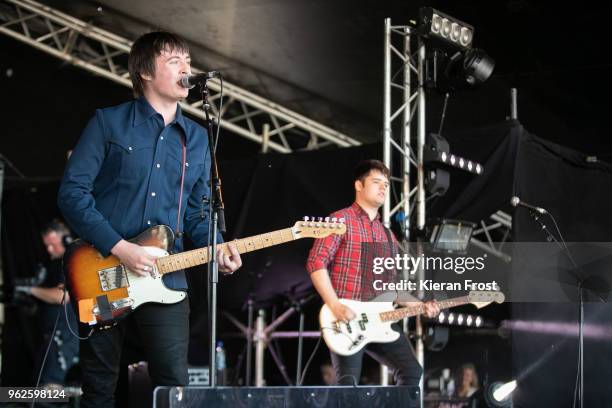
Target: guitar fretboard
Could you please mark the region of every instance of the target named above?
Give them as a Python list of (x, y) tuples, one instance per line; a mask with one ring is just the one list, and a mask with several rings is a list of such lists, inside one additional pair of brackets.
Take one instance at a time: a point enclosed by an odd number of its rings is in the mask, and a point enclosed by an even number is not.
[[(424, 311), (424, 304), (420, 303), (417, 305), (404, 307), (390, 311), (380, 313), (380, 317), (382, 321), (397, 321), (406, 317), (410, 317), (422, 314)], [(438, 301), (437, 303), (440, 309), (445, 309), (463, 305), (470, 303), (468, 296), (464, 296), (460, 297)]]
[[(210, 247), (201, 248), (159, 258), (156, 260), (158, 271), (162, 274), (170, 273), (182, 269), (204, 264), (208, 262), (210, 258)], [(240, 254), (245, 253), (285, 243), (296, 239), (291, 228), (288, 228), (232, 241)], [(225, 254), (230, 255), (228, 243), (218, 244), (218, 248), (222, 249)]]

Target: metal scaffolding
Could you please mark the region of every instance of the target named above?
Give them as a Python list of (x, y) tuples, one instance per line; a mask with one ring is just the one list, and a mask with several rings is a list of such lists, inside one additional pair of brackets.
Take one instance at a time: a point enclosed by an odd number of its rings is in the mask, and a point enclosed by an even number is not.
[[(424, 80), (425, 46), (418, 36), (411, 36), (412, 26), (392, 26), (391, 19), (386, 18), (384, 28), (385, 32), (384, 49), (384, 108), (383, 121), (384, 125), (383, 160), (391, 172), (392, 190), (400, 193), (396, 204), (391, 209), (391, 194), (387, 196), (383, 209), (383, 222), (389, 227), (391, 218), (395, 214), (401, 214), (399, 218), (403, 234), (407, 241), (410, 237), (410, 222), (412, 211), (416, 211), (416, 229), (421, 230), (425, 229), (425, 195), (423, 157), (423, 149), (425, 142), (425, 96)], [(422, 338), (423, 332), (421, 320), (416, 316), (416, 353), (418, 362), (424, 367), (424, 347)], [(416, 167), (416, 185), (411, 189), (411, 166)], [(393, 55), (399, 60), (399, 67), (393, 75)], [(421, 267), (416, 273), (417, 280), (424, 279), (424, 271)], [(412, 131), (416, 131), (416, 142), (414, 148), (412, 144)], [(386, 368), (382, 368), (383, 384), (386, 383)], [(412, 54), (411, 45), (416, 45), (416, 53)], [(394, 96), (394, 89), (399, 90), (400, 95)], [(418, 298), (422, 298), (423, 293), (417, 293)], [(421, 379), (421, 396), (423, 389), (423, 384)], [(414, 78), (417, 86), (412, 87)]]
[[(132, 42), (128, 40), (59, 11), (31, 0), (0, 0), (0, 32), (76, 66), (125, 86), (131, 87), (127, 65), (127, 61)], [(219, 111), (220, 93), (220, 81), (211, 79), (208, 86), (211, 92), (210, 99), (214, 118), (222, 117), (221, 126), (234, 133), (262, 145), (262, 151), (266, 152), (270, 150), (283, 153), (289, 153), (296, 150), (311, 150), (330, 145), (345, 147), (361, 144), (354, 139), (271, 101), (225, 81), (223, 87), (224, 98), (221, 112)], [(204, 115), (201, 109), (201, 100), (193, 103), (181, 102), (181, 107), (191, 115), (204, 119)], [(195, 73), (202, 71), (194, 68)]]
[[(425, 231), (426, 207), (425, 171), (423, 153), (426, 135), (426, 108), (425, 73), (426, 47), (421, 37), (414, 32), (415, 28), (411, 26), (394, 26), (388, 18), (385, 19), (384, 62), (383, 159), (385, 164), (391, 171), (392, 194), (388, 195), (383, 208), (383, 221), (388, 227), (393, 216), (399, 221), (405, 240), (410, 239), (410, 231)], [(511, 217), (502, 211), (498, 211), (490, 217), (492, 221), (481, 220), (479, 229), (475, 230), (471, 243), (505, 261), (510, 261), (510, 257), (502, 251), (503, 245), (509, 237), (511, 228)], [(419, 362), (424, 368), (424, 347), (422, 339), (423, 329), (421, 320), (416, 317), (416, 354)], [(503, 237), (495, 243), (489, 233), (494, 230), (503, 232)], [(424, 270), (420, 267), (416, 272), (417, 280), (424, 279)], [(416, 181), (416, 185), (411, 187), (411, 171), (414, 167), (416, 174), (412, 179)], [(411, 221), (413, 213), (416, 224), (412, 226)], [(423, 383), (421, 379), (421, 397), (423, 394)], [(422, 299), (423, 293), (417, 293), (417, 297)], [(392, 196), (396, 196), (392, 207)], [(479, 240), (484, 235), (485, 241)], [(515, 102), (513, 112), (516, 112)]]

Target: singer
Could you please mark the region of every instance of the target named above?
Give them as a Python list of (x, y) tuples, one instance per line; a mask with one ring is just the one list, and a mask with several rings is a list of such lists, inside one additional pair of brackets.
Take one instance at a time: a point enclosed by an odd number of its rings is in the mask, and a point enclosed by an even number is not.
[[(201, 219), (203, 197), (209, 197), (210, 159), (206, 130), (183, 115), (178, 102), (188, 96), (188, 90), (181, 85), (181, 79), (191, 74), (189, 49), (185, 41), (174, 34), (166, 32), (152, 32), (139, 37), (132, 46), (128, 63), (135, 99), (117, 106), (97, 110), (85, 128), (67, 164), (58, 194), (58, 205), (73, 230), (105, 256), (113, 254), (128, 268), (142, 275), (150, 274), (155, 260), (141, 247), (126, 240), (157, 224), (169, 225), (175, 233), (174, 253), (183, 250), (183, 230), (197, 246), (206, 246), (208, 241), (208, 217)], [(188, 384), (187, 357), (189, 334), (189, 302), (185, 300), (176, 304), (144, 304), (117, 325), (107, 330), (95, 332), (81, 344), (81, 361), (83, 373), (83, 407), (113, 407), (122, 347), (128, 326), (135, 327), (149, 366), (149, 372), (154, 386), (160, 385), (175, 386)], [(218, 254), (219, 271), (231, 274), (241, 266), (241, 258), (234, 245), (230, 245), (232, 255)], [(162, 278), (168, 288), (187, 290), (186, 274), (182, 271), (166, 275)], [(82, 336), (89, 334), (89, 328), (84, 324), (80, 331)]]

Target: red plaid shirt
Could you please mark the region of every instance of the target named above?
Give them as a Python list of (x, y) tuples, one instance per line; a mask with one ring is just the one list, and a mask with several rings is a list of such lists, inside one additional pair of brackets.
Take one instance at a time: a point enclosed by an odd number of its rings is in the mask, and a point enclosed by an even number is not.
[[(347, 229), (346, 234), (342, 235), (334, 234), (322, 239), (316, 239), (310, 251), (306, 266), (309, 274), (321, 269), (327, 269), (329, 273), (331, 282), (339, 298), (362, 300), (362, 276), (366, 268), (371, 268), (371, 265), (361, 265), (362, 259), (361, 255), (362, 243), (367, 242), (389, 242), (379, 215), (372, 222), (367, 214), (355, 201), (351, 206), (333, 213), (329, 217), (344, 218)], [(397, 241), (391, 232), (394, 248), (393, 252), (397, 254)]]

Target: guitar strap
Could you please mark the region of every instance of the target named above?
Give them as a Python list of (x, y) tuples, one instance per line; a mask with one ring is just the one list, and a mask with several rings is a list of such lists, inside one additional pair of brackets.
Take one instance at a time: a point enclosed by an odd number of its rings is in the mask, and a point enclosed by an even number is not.
[(389, 249), (392, 257), (395, 257), (396, 253), (395, 254), (394, 247), (395, 247), (394, 242), (392, 238), (390, 229), (383, 225), (383, 228), (387, 237), (387, 241), (389, 244)]
[(181, 135), (182, 147), (182, 171), (180, 187), (179, 202), (177, 218), (176, 234), (178, 238), (181, 238), (183, 234), (180, 229), (181, 210), (182, 204), (182, 200), (184, 185), (185, 174), (187, 162), (186, 164), (186, 142), (185, 135), (183, 134)]

